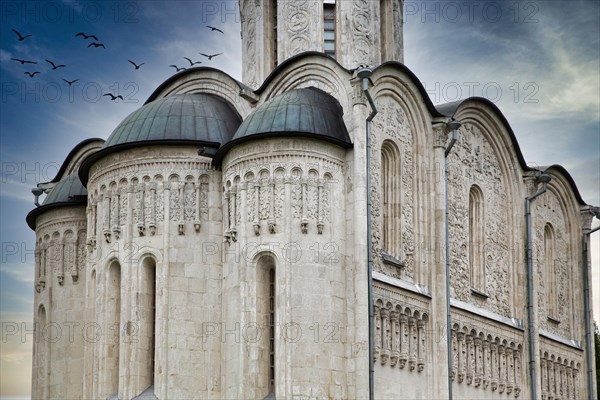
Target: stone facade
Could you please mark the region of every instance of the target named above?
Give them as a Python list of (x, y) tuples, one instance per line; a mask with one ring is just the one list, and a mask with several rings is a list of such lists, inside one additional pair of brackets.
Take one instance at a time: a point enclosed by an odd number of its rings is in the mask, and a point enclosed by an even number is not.
[[(369, 317), (367, 255), (370, 246), (373, 256), (373, 358), (375, 398), (446, 398), (451, 384), (455, 399), (531, 398), (530, 361), (535, 362), (538, 392), (543, 399), (578, 399), (586, 396), (583, 309), (582, 231), (590, 226), (590, 207), (584, 203), (567, 172), (560, 165), (535, 170), (526, 166), (509, 124), (492, 102), (470, 98), (452, 108), (434, 107), (414, 75), (400, 62), (388, 62), (373, 69), (369, 88), (378, 112), (371, 124), (371, 187), (367, 189), (365, 121), (371, 110), (354, 68), (361, 64), (379, 65), (388, 60), (402, 61), (401, 1), (337, 1), (336, 59), (323, 55), (322, 2), (251, 1), (241, 1), (244, 56), (244, 85), (213, 69), (193, 68), (162, 84), (134, 118), (147, 118), (133, 126), (144, 140), (75, 148), (55, 180), (43, 186), (55, 200), (61, 183), (76, 172), (86, 188), (85, 196), (66, 195), (31, 212), (27, 221), (37, 234), (33, 398), (135, 398), (144, 391), (159, 398), (257, 398), (324, 399), (367, 398), (369, 393)], [(204, 94), (207, 106), (228, 107), (238, 131), (217, 144), (207, 139), (218, 126), (196, 128), (192, 140), (148, 135), (153, 105), (175, 98), (193, 102), (195, 94)], [(532, 203), (534, 320), (528, 322), (524, 200), (537, 190), (536, 178), (543, 172), (553, 177), (546, 192)], [(446, 325), (445, 195), (449, 218), (451, 326)], [(448, 160), (446, 193), (444, 151), (451, 138), (446, 123), (451, 116), (463, 124)], [(267, 113), (283, 93), (313, 94), (278, 106), (276, 113)], [(52, 326), (75, 331), (74, 340), (51, 340)], [(532, 361), (526, 328), (531, 322), (536, 327)], [(367, 193), (372, 199), (372, 218), (367, 218)], [(256, 112), (265, 112), (262, 121), (253, 121)], [(370, 220), (372, 237), (366, 237)]]

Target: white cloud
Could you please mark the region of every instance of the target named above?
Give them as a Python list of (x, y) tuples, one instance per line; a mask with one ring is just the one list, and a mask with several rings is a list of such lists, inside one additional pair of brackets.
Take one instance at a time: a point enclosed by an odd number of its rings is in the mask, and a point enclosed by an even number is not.
[[(11, 277), (13, 279), (23, 283), (32, 284), (34, 280), (34, 270), (32, 262), (24, 262), (22, 263), (4, 263), (0, 265), (0, 274), (4, 274)], [(30, 296), (24, 296), (23, 299), (27, 299), (27, 301), (31, 302)], [(34, 256), (29, 254), (28, 258), (32, 258)]]
[(6, 197), (29, 202), (33, 203), (34, 198), (31, 192), (33, 185), (25, 182), (21, 182), (11, 179), (6, 179), (3, 175), (2, 180), (2, 185), (0, 191), (0, 197)]

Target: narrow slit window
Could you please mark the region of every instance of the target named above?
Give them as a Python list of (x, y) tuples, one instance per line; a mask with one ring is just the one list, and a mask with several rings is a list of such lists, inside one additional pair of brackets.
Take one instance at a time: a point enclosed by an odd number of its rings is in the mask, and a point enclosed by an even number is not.
[(336, 45), (335, 37), (336, 31), (335, 2), (328, 1), (324, 3), (324, 53), (335, 59)]
[(471, 279), (471, 288), (476, 290), (478, 293), (485, 294), (486, 290), (485, 275), (485, 261), (484, 252), (485, 244), (484, 203), (483, 194), (480, 188), (475, 185), (471, 187), (469, 194), (469, 259)]

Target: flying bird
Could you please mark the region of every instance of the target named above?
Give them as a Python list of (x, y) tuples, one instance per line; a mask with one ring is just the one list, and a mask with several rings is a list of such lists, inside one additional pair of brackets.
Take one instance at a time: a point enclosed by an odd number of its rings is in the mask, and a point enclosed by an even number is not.
[(170, 65), (170, 67), (174, 67), (176, 70), (178, 72), (186, 69), (187, 68), (181, 67), (182, 68), (175, 66), (177, 65)]
[(36, 72), (24, 72), (25, 75), (26, 73), (29, 77), (33, 78), (35, 75), (41, 73), (38, 71), (34, 71)]
[(215, 27), (210, 26), (206, 26), (206, 27), (211, 29), (211, 31), (217, 31), (223, 34), (224, 32), (221, 30)]
[(128, 60), (135, 68), (135, 70), (139, 69), (141, 66), (145, 64), (146, 63), (137, 64), (134, 62), (130, 60)]
[(69, 81), (65, 79), (61, 79), (65, 82), (70, 86), (74, 83), (78, 81), (80, 80), (78, 79), (74, 79), (76, 80)]
[(13, 60), (19, 62), (23, 65), (24, 64), (37, 64), (37, 62), (33, 61), (29, 61), (15, 58), (11, 58), (11, 60)]
[(103, 96), (110, 96), (112, 101), (116, 101), (116, 99), (119, 99), (124, 100), (122, 96), (120, 95), (118, 95), (116, 96), (111, 93), (105, 93), (107, 94), (103, 94)]
[(201, 62), (193, 62), (190, 58), (186, 57), (182, 57), (185, 59), (190, 63), (190, 66), (192, 66), (196, 64), (201, 64)]
[(16, 30), (14, 29), (11, 30), (16, 33), (19, 41), (23, 41), (27, 38), (33, 35), (30, 34), (24, 36)]
[(65, 67), (67, 66), (63, 64), (57, 65), (53, 62), (49, 60), (46, 59), (45, 61), (51, 64), (53, 70), (57, 69), (61, 67)]
[(206, 57), (210, 60), (215, 57), (220, 55), (224, 53), (218, 53), (210, 55), (209, 54), (201, 53), (200, 54)]
[(104, 44), (95, 42), (90, 43), (87, 47), (88, 47), (88, 48), (92, 46), (96, 48), (99, 47), (106, 48)]
[(82, 32), (80, 32), (76, 34), (75, 37), (82, 36), (84, 40), (87, 40), (88, 38), (92, 38), (96, 41), (100, 41), (99, 40), (96, 35), (87, 35), (84, 33)]

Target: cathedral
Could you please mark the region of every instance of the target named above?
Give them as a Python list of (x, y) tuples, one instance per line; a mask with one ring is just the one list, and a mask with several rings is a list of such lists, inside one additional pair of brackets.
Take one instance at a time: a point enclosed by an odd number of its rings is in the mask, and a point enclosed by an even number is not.
[(89, 138), (71, 150), (53, 181), (39, 183), (33, 194), (47, 196), (25, 219), (36, 235), (33, 377), (33, 399), (511, 399), (576, 400), (594, 398), (593, 348), (590, 344), (590, 271), (584, 237), (599, 209), (585, 203), (569, 173), (560, 165), (532, 168), (526, 164), (510, 124), (491, 100), (476, 98), (434, 106), (416, 75), (403, 64), (403, 0), (293, 1), (241, 0), (243, 82), (210, 67), (188, 68), (159, 84), (145, 104), (122, 121), (106, 139)]

